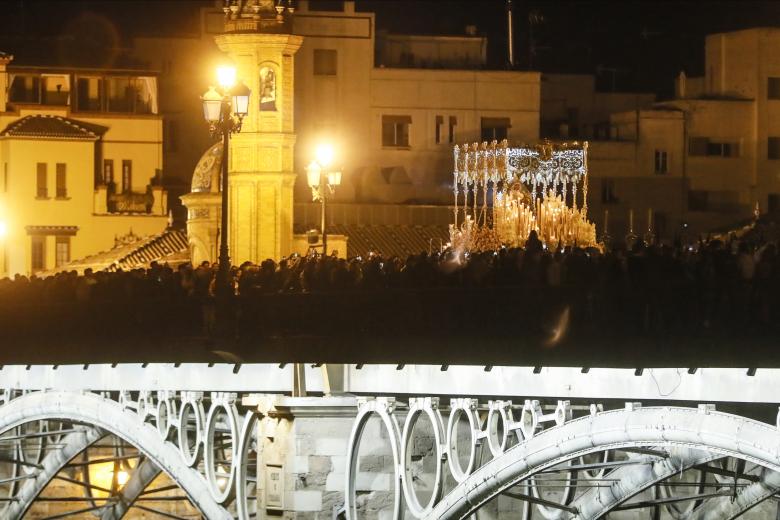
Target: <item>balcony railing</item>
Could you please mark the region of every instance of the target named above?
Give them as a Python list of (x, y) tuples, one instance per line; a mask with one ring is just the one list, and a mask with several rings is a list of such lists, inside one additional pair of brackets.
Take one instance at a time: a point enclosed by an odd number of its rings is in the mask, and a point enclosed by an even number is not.
[(107, 194), (108, 206), (109, 213), (151, 213), (154, 206), (154, 197), (152, 193), (123, 192), (123, 193)]

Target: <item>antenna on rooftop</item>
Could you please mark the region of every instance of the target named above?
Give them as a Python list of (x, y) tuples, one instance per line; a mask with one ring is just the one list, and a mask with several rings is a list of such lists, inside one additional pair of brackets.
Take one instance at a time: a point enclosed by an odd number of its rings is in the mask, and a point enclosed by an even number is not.
[(508, 37), (508, 56), (509, 68), (513, 69), (515, 65), (514, 52), (514, 42), (513, 19), (513, 4), (512, 0), (507, 0), (506, 3), (507, 15)]

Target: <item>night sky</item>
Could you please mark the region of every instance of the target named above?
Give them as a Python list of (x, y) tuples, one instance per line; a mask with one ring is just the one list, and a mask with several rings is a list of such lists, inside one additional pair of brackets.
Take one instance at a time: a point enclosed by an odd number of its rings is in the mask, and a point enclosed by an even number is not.
[[(655, 91), (662, 96), (671, 94), (673, 78), (683, 69), (689, 76), (701, 75), (703, 68), (703, 42), (704, 34), (760, 26), (780, 26), (780, 1), (588, 1), (514, 0), (517, 68), (556, 72), (597, 74), (599, 89)], [(0, 50), (16, 54), (18, 63), (76, 65), (133, 66), (122, 54), (134, 34), (193, 33), (198, 25), (197, 6), (214, 5), (211, 0), (104, 0), (13, 0), (4, 2), (4, 16), (0, 18)], [(431, 34), (464, 34), (466, 25), (475, 25), (479, 33), (489, 37), (488, 67), (498, 69), (507, 67), (505, 0), (357, 0), (357, 10), (376, 12), (378, 29), (396, 33)], [(112, 51), (94, 52), (96, 48), (112, 47)]]

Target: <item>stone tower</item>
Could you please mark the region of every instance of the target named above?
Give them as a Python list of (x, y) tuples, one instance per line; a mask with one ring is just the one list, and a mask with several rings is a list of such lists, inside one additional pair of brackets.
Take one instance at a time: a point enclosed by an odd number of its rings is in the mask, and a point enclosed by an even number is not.
[[(293, 189), (295, 177), (293, 163), (295, 139), (294, 126), (294, 57), (304, 38), (291, 34), (291, 8), (274, 6), (274, 1), (257, 0), (226, 7), (225, 32), (215, 38), (218, 47), (229, 56), (236, 68), (236, 77), (251, 89), (249, 112), (244, 119), (241, 132), (231, 135), (228, 166), (229, 198), (229, 246), (232, 266), (246, 261), (258, 263), (268, 258), (276, 260), (293, 252)], [(216, 260), (221, 206), (219, 202), (219, 172), (211, 166), (222, 160), (221, 146), (208, 151), (204, 158), (208, 164), (199, 164), (193, 179), (192, 193), (181, 198), (188, 209), (188, 232), (193, 261)], [(219, 151), (218, 161), (209, 161), (207, 155)]]

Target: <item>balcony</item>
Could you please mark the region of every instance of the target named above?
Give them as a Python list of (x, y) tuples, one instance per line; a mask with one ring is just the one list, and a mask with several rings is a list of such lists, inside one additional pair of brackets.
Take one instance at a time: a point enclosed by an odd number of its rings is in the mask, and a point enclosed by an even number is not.
[(95, 187), (94, 198), (94, 213), (99, 215), (108, 214), (140, 214), (167, 215), (167, 192), (161, 185), (149, 184), (144, 192), (129, 191), (116, 193), (103, 183)]
[(15, 68), (10, 74), (9, 102), (14, 105), (70, 106), (73, 112), (94, 112), (147, 115), (158, 114), (157, 88), (157, 78), (150, 75), (142, 75), (137, 72), (127, 71), (71, 70), (26, 67), (21, 69)]

